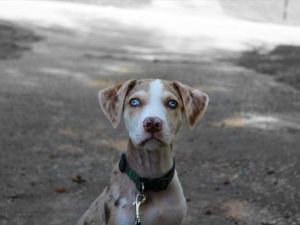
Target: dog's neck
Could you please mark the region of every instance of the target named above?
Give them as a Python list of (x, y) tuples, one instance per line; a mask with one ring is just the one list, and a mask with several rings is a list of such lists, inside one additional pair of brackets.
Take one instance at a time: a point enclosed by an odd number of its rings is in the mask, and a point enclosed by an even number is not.
[(130, 168), (136, 171), (141, 177), (154, 178), (160, 177), (167, 173), (171, 169), (173, 165), (173, 160), (172, 147), (171, 145), (161, 146), (154, 150), (147, 150), (140, 146), (135, 146), (129, 139), (127, 150), (127, 160)]

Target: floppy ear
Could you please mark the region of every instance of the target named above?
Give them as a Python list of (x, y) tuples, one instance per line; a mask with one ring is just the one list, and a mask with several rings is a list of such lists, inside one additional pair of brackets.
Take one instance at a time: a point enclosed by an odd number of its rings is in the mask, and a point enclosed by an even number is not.
[(188, 125), (190, 129), (194, 128), (197, 123), (203, 115), (205, 112), (208, 105), (209, 99), (208, 95), (205, 93), (197, 89), (192, 88), (186, 85), (185, 85), (178, 81), (174, 81), (173, 84), (175, 88), (179, 93), (181, 97), (186, 115)]
[(118, 126), (120, 122), (123, 109), (124, 103), (125, 98), (129, 90), (135, 85), (136, 81), (137, 80), (129, 80), (121, 84), (117, 85), (113, 87), (107, 88), (99, 91), (98, 98), (99, 96), (99, 101), (101, 108), (105, 115), (111, 123), (114, 128)]

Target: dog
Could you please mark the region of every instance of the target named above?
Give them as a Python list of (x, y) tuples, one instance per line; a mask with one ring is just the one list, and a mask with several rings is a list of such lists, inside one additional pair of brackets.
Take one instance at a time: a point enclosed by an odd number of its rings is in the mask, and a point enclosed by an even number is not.
[(129, 80), (119, 85), (99, 91), (99, 102), (104, 113), (114, 128), (118, 126), (123, 115), (129, 137), (126, 153), (122, 154), (119, 162), (114, 168), (111, 175), (110, 183), (93, 203), (80, 219), (77, 225), (159, 225), (181, 225), (187, 210), (186, 200), (176, 172), (172, 149), (172, 144), (182, 122), (182, 118), (185, 113), (188, 127), (193, 129), (206, 110), (209, 100), (208, 95), (201, 91), (190, 87), (178, 81), (168, 81), (157, 79), (142, 79), (140, 80)]

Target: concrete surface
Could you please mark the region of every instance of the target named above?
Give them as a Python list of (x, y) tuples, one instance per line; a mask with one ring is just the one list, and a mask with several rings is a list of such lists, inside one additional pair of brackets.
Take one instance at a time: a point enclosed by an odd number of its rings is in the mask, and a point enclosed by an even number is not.
[[(7, 20), (0, 23), (0, 131), (0, 225), (32, 225), (45, 224), (49, 225), (74, 224), (108, 182), (110, 170), (126, 143), (127, 135), (123, 127), (114, 131), (101, 113), (96, 96), (99, 89), (130, 78), (156, 77), (166, 79), (176, 79), (204, 90), (209, 94), (211, 101), (206, 115), (195, 131), (189, 131), (184, 124), (175, 145), (177, 167), (188, 203), (188, 213), (184, 224), (224, 225), (228, 224), (251, 225), (300, 225), (300, 166), (299, 162), (300, 130), (300, 96), (298, 88), (266, 74), (270, 69), (262, 71), (258, 61), (252, 60), (252, 65), (243, 63), (244, 55), (236, 49), (214, 46), (214, 38), (195, 35), (179, 36), (150, 27), (124, 23), (111, 19), (78, 17), (70, 27), (60, 26), (56, 23), (47, 23), (43, 20), (24, 20), (24, 16), (16, 17), (2, 11), (1, 15)], [(263, 48), (258, 55), (267, 58), (269, 68), (274, 55)], [(181, 51), (189, 41), (187, 52)], [(85, 27), (85, 32), (77, 27)], [(66, 13), (65, 19), (72, 14)], [(292, 33), (298, 31), (294, 27)], [(75, 4), (69, 7), (79, 7)]]

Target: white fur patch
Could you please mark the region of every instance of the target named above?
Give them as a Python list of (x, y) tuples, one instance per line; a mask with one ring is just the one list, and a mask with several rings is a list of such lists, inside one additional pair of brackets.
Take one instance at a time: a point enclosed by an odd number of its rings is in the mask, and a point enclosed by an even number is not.
[(166, 112), (164, 107), (162, 103), (163, 93), (163, 84), (160, 79), (159, 81), (158, 79), (151, 82), (150, 81), (149, 88), (149, 101), (147, 105), (145, 107), (143, 111), (141, 116), (141, 120), (143, 120), (147, 118), (148, 117), (157, 117), (165, 121), (166, 117)]
[(133, 216), (132, 218), (129, 214), (128, 216), (128, 212), (122, 209), (118, 210), (117, 209), (116, 220), (116, 224), (119, 225), (132, 225), (134, 221), (133, 220)]

